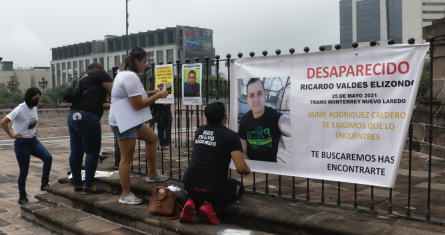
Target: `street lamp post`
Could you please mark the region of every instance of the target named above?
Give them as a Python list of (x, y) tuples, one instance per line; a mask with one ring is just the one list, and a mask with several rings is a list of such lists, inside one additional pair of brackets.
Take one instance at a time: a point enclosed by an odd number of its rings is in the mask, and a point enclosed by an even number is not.
[(11, 104), (14, 104), (15, 102), (14, 95), (13, 93), (16, 89), (18, 84), (16, 83), (18, 82), (13, 81), (9, 81), (8, 83), (8, 87), (10, 91), (11, 95)]
[(42, 103), (46, 104), (44, 103), (46, 103), (46, 99), (44, 95), (45, 93), (45, 88), (47, 87), (48, 81), (44, 79), (46, 78), (42, 77), (42, 80), (37, 83), (39, 83), (39, 87), (43, 90)]

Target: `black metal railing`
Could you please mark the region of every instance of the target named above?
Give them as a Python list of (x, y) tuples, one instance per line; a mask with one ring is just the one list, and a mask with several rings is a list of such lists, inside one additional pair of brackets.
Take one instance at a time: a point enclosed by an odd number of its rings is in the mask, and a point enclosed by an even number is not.
[[(358, 198), (358, 189), (362, 185), (336, 182), (336, 189), (328, 193), (325, 180), (316, 180), (312, 179), (278, 175), (256, 172), (251, 172), (252, 182), (246, 186), (246, 191), (304, 201), (314, 202), (331, 206), (344, 207), (393, 215), (405, 218), (433, 221), (439, 223), (445, 223), (445, 221), (431, 219), (431, 181), (433, 126), (432, 95), (430, 91), (429, 127), (428, 132), (429, 151), (428, 182), (426, 206), (426, 216), (413, 216), (412, 205), (412, 176), (413, 126), (412, 119), (409, 126), (408, 135), (409, 142), (408, 165), (407, 206), (406, 213), (395, 213), (394, 208), (392, 187), (388, 191), (388, 198), (384, 200), (388, 202), (386, 210), (376, 209), (375, 186), (370, 186), (369, 203), (360, 202)], [(174, 111), (174, 119), (171, 129), (173, 134), (170, 149), (165, 151), (162, 147), (158, 150), (160, 155), (160, 165), (163, 174), (167, 172), (171, 178), (181, 180), (189, 162), (193, 146), (194, 132), (201, 125), (206, 123), (203, 113), (203, 106), (182, 105), (182, 89), (182, 64), (178, 59), (173, 67), (177, 71), (174, 80), (175, 103), (172, 107)], [(206, 103), (213, 98), (228, 100), (230, 106), (230, 65), (231, 55), (227, 54), (225, 59), (221, 59), (217, 54), (213, 60), (205, 56), (205, 68), (202, 72), (202, 88), (205, 92), (202, 97)], [(155, 86), (155, 63), (152, 63), (143, 73), (141, 80), (147, 90), (153, 90)], [(131, 171), (147, 175), (148, 169), (145, 156), (141, 158), (141, 151), (140, 142), (138, 142), (139, 151), (136, 159), (132, 163), (139, 165), (135, 168), (131, 164)], [(444, 43), (435, 43), (435, 37), (429, 37), (431, 68), (431, 91), (433, 87), (433, 54), (435, 46), (444, 45)], [(342, 187), (352, 187), (353, 193), (350, 204), (342, 202)], [(220, 78), (220, 63), (226, 63), (227, 78)], [(115, 141), (115, 166), (118, 167), (120, 159), (119, 148)], [(214, 64), (216, 71), (216, 79), (209, 79), (210, 64)], [(271, 181), (278, 184), (277, 194), (271, 193)], [(242, 183), (245, 177), (232, 174), (233, 169), (228, 171), (229, 177), (238, 177)], [(305, 185), (305, 190), (298, 190), (296, 186), (298, 182), (300, 186)], [(307, 54), (310, 48), (306, 47), (302, 50)], [(411, 38), (407, 43), (414, 44), (415, 40)], [(290, 54), (294, 54), (296, 49), (290, 48)], [(376, 46), (376, 41), (371, 41), (370, 46)], [(275, 50), (276, 55), (280, 55), (282, 50)], [(249, 52), (250, 57), (255, 57), (255, 52)], [(320, 46), (319, 51), (323, 52), (326, 47)], [(154, 121), (150, 121), (150, 126), (154, 129)], [(351, 47), (357, 48), (358, 44), (354, 42)], [(334, 49), (340, 50), (341, 46), (337, 44)], [(388, 44), (394, 44), (394, 40), (389, 39)], [(262, 55), (267, 56), (268, 52), (263, 50)], [(238, 58), (242, 58), (244, 54), (238, 53)], [(311, 190), (322, 193), (311, 194)], [(198, 58), (191, 63), (199, 63)], [(186, 59), (185, 64), (190, 63), (190, 59)], [(113, 68), (114, 76), (118, 68)], [(381, 194), (378, 199), (382, 201)], [(166, 160), (168, 165), (163, 165)], [(169, 60), (167, 64), (173, 64)], [(289, 186), (283, 187), (284, 183)], [(335, 183), (330, 185), (335, 187)], [(158, 65), (162, 65), (161, 61)], [(145, 163), (145, 171), (143, 166)]]

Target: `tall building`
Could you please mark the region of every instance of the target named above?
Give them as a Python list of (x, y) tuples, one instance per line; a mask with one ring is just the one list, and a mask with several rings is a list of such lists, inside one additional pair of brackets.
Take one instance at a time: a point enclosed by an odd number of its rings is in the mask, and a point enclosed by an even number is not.
[[(140, 47), (147, 51), (149, 60), (148, 64), (162, 62), (165, 64), (169, 61), (175, 62), (179, 58), (182, 64), (188, 57), (192, 62), (197, 56), (200, 62), (204, 61), (205, 55), (214, 58), (215, 54), (215, 50), (213, 46), (213, 31), (210, 29), (205, 29), (196, 27), (180, 26), (176, 26), (133, 34), (129, 34), (128, 39), (129, 51), (135, 47)], [(119, 66), (126, 56), (126, 35), (118, 36), (110, 35), (106, 35), (103, 40), (94, 40), (90, 42), (83, 42), (71, 45), (52, 48), (51, 73), (51, 87), (59, 86), (67, 83), (72, 77), (77, 77), (84, 72), (88, 65), (94, 62), (102, 64), (105, 70), (111, 73), (112, 67)]]
[(422, 38), (422, 28), (431, 24), (432, 21), (444, 17), (445, 11), (445, 0), (342, 0), (339, 2), (340, 18), (340, 43), (342, 48), (351, 48), (352, 42), (358, 42), (360, 46), (369, 45), (369, 42), (373, 40), (378, 41), (382, 44), (386, 44), (388, 39), (392, 39), (397, 43), (406, 43), (410, 37), (415, 38), (418, 43), (425, 42)]

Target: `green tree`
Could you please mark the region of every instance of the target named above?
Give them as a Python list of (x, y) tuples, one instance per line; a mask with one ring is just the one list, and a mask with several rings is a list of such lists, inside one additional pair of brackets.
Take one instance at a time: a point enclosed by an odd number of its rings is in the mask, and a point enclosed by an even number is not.
[(66, 87), (66, 85), (60, 85), (62, 86), (55, 87), (51, 89), (46, 90), (45, 93), (45, 97), (47, 101), (48, 104), (52, 104), (57, 103), (58, 99), (59, 101), (59, 103), (64, 103), (63, 97), (62, 96), (62, 92)]
[[(11, 98), (14, 97), (14, 103), (20, 103), (24, 102), (24, 92), (19, 89), (15, 89), (14, 91), (10, 91), (10, 90), (8, 87), (8, 83), (4, 83), (0, 84), (0, 104), (10, 104), (11, 102)], [(10, 76), (10, 81), (15, 81), (17, 84), (17, 88), (20, 84), (15, 76)]]

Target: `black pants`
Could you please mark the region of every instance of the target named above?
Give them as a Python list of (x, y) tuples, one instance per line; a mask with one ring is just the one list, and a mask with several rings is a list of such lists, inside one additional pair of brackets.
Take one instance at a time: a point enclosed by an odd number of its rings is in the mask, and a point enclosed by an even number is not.
[(212, 191), (208, 192), (204, 192), (193, 189), (193, 187), (188, 185), (184, 185), (183, 196), (182, 203), (185, 204), (188, 199), (193, 199), (197, 210), (206, 201), (211, 202), (216, 213), (219, 215), (224, 207), (234, 203), (239, 200), (244, 193), (244, 187), (242, 183), (236, 180), (229, 178), (227, 182), (223, 191), (217, 192)]

